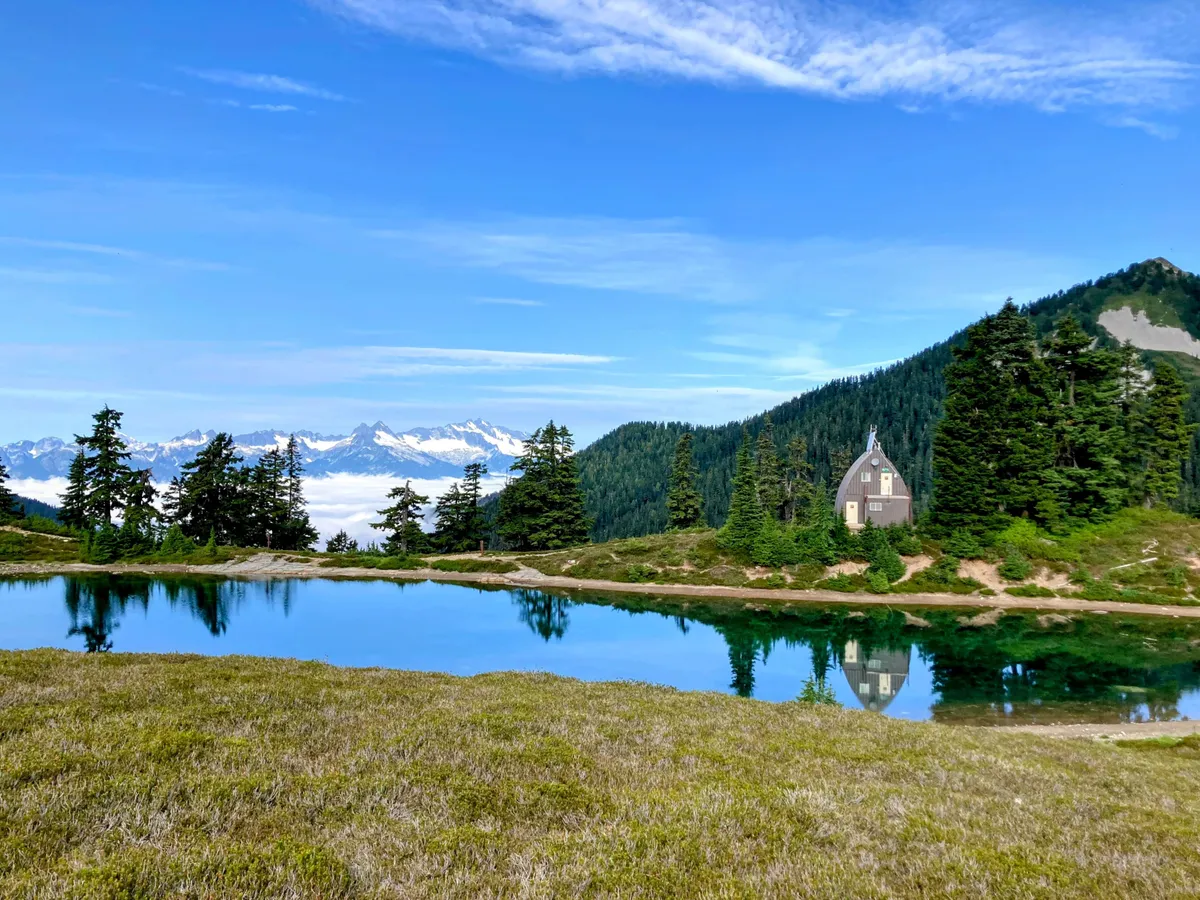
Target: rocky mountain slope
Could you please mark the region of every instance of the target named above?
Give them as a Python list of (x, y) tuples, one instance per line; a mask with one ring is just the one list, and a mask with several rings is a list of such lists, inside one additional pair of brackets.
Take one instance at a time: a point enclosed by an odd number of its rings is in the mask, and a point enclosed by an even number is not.
[[(520, 452), (526, 434), (479, 419), (437, 427), (395, 432), (382, 422), (360, 425), (347, 435), (323, 435), (308, 431), (294, 432), (303, 449), (306, 473), (311, 476), (338, 474), (359, 474), (422, 478), (460, 475), (465, 464), (484, 461), (493, 473), (505, 472)], [(43, 480), (66, 475), (78, 447), (71, 441), (50, 437), (35, 441), (23, 441), (0, 447), (0, 459), (8, 466), (11, 478)], [(150, 443), (127, 438), (134, 468), (153, 468), (155, 480), (162, 482), (174, 477), (217, 432), (197, 430), (161, 443)], [(234, 436), (240, 455), (251, 463), (274, 447), (285, 447), (290, 433), (275, 431), (261, 431)]]

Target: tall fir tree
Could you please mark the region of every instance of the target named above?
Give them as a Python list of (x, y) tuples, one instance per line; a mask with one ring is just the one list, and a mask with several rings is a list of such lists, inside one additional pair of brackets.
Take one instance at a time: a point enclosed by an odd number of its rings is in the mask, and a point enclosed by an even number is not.
[(1155, 368), (1152, 385), (1149, 391), (1145, 418), (1147, 463), (1144, 484), (1144, 505), (1148, 507), (1166, 505), (1179, 495), (1182, 473), (1182, 463), (1187, 457), (1196, 426), (1187, 424), (1184, 407), (1188, 397), (1187, 387), (1173, 365), (1161, 361)]
[(23, 517), (23, 510), (18, 504), (16, 495), (7, 487), (8, 473), (4, 463), (0, 460), (0, 522), (11, 519), (17, 519)]
[(468, 508), (470, 504), (468, 497), (455, 481), (446, 492), (438, 498), (435, 507), (435, 530), (432, 540), (433, 546), (441, 552), (452, 553), (473, 549), (465, 531), (468, 524)]
[(296, 436), (291, 434), (283, 452), (283, 465), (286, 478), (286, 489), (285, 493), (286, 513), (284, 525), (280, 532), (278, 545), (281, 549), (298, 550), (309, 550), (319, 537), (318, 531), (312, 526), (307, 510), (303, 490), (303, 458)]
[(128, 484), (131, 471), (127, 461), (132, 457), (120, 433), (122, 413), (106, 406), (93, 416), (93, 430), (89, 436), (76, 436), (76, 442), (86, 453), (86, 468), (88, 488), (87, 503), (89, 518), (102, 526), (111, 524), (115, 513), (119, 512), (125, 505), (124, 491)]
[(693, 456), (693, 434), (687, 431), (678, 439), (669, 478), (669, 489), (667, 497), (668, 525), (669, 529), (685, 529), (703, 524), (704, 520), (702, 496), (696, 486), (697, 472)]
[(1055, 431), (1049, 394), (1053, 387), (1052, 374), (1036, 352), (1031, 323), (1009, 299), (1000, 312), (968, 328), (966, 345), (954, 348), (954, 361), (945, 371), (947, 393), (943, 418), (938, 425), (933, 442), (933, 462), (936, 480), (931, 522), (945, 533), (963, 527), (980, 533), (1002, 527), (1008, 516), (1026, 516), (1043, 523), (1057, 522), (1061, 512), (1049, 474), (1055, 461)]
[(808, 442), (804, 436), (796, 436), (787, 444), (787, 463), (784, 486), (785, 500), (784, 517), (787, 522), (797, 524), (807, 521), (815, 495), (814, 485), (812, 481), (814, 468), (808, 459)]
[(742, 444), (738, 451), (729, 516), (718, 534), (718, 543), (722, 548), (747, 557), (751, 554), (763, 525), (764, 513), (758, 496), (758, 479), (748, 431), (744, 430)]
[(462, 530), (463, 539), (467, 549), (476, 549), (487, 539), (487, 524), (485, 512), (480, 504), (482, 497), (482, 477), (489, 473), (486, 464), (481, 462), (474, 462), (465, 466), (462, 482), (462, 491), (464, 498), (464, 506)]
[(126, 503), (124, 513), (124, 528), (127, 534), (135, 537), (139, 549), (150, 550), (158, 538), (156, 528), (160, 514), (154, 502), (158, 492), (152, 482), (152, 469), (141, 469), (131, 472), (125, 490)]
[(836, 488), (844, 478), (855, 458), (853, 449), (848, 444), (831, 449), (829, 454), (830, 482)]
[(419, 525), (424, 516), (422, 506), (430, 501), (428, 496), (419, 494), (412, 488), (410, 480), (403, 485), (392, 489), (386, 496), (395, 503), (377, 512), (384, 518), (379, 522), (371, 523), (371, 527), (383, 531), (387, 535), (384, 548), (389, 554), (402, 556), (426, 551), (429, 540)]
[(567, 427), (558, 427), (552, 421), (534, 433), (526, 443), (522, 454), (510, 468), (523, 474), (508, 485), (500, 497), (496, 531), (505, 542), (516, 549), (531, 550), (559, 549), (587, 542), (590, 523), (586, 513), (573, 450), (573, 439)]
[(1120, 353), (1097, 347), (1072, 314), (1059, 319), (1055, 332), (1044, 342), (1044, 360), (1057, 379), (1056, 411), (1052, 418), (1055, 428), (1055, 454), (1053, 477), (1059, 508), (1069, 521), (1100, 521), (1122, 507), (1127, 500), (1129, 479), (1122, 465), (1127, 437), (1121, 417), (1122, 386), (1120, 381), (1122, 358)]
[(771, 519), (778, 519), (782, 516), (784, 501), (784, 484), (783, 469), (775, 446), (774, 427), (770, 413), (766, 413), (756, 443), (756, 455), (757, 489), (759, 502), (764, 514)]
[(231, 435), (221, 431), (200, 450), (194, 459), (182, 466), (181, 484), (176, 519), (186, 536), (198, 542), (212, 542), (219, 545), (236, 543), (242, 524), (239, 507), (240, 483), (243, 476), (239, 475), (238, 465), (241, 461)]
[(70, 466), (66, 491), (60, 497), (59, 521), (70, 528), (81, 530), (89, 527), (90, 519), (88, 504), (88, 482), (87, 459), (82, 449), (74, 457)]

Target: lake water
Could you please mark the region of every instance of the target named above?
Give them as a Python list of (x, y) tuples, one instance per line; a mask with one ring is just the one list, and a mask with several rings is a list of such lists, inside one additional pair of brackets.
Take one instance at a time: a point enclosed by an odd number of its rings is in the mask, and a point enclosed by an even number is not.
[(815, 604), (785, 612), (759, 612), (720, 605), (623, 595), (559, 595), (529, 590), (495, 590), (426, 582), (300, 580), (244, 581), (212, 579), (88, 576), (0, 580), (0, 650), (55, 647), (96, 652), (180, 652), (216, 655), (246, 654), (469, 675), (493, 671), (545, 671), (586, 680), (637, 680), (692, 690), (724, 691), (771, 701), (794, 700), (807, 680), (822, 676), (844, 706), (870, 708), (894, 717), (971, 724), (1150, 721), (1200, 717), (1200, 625), (1183, 619), (1082, 614), (1065, 621), (1011, 613), (990, 626), (964, 624), (975, 611), (932, 609), (916, 611), (929, 624), (918, 628), (899, 610)]

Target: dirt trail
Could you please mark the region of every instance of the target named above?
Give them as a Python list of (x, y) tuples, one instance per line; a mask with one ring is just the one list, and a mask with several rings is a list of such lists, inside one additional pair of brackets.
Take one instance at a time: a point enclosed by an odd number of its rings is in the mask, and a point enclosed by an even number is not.
[(894, 607), (912, 606), (1056, 611), (1061, 612), (1118, 613), (1200, 619), (1200, 607), (1140, 604), (1115, 601), (1090, 601), (1068, 598), (1030, 598), (999, 594), (995, 596), (928, 594), (851, 594), (829, 591), (749, 588), (691, 585), (637, 584), (546, 575), (516, 561), (520, 570), (507, 574), (481, 573), (459, 573), (428, 569), (379, 571), (356, 568), (324, 568), (319, 565), (320, 560), (261, 553), (236, 562), (205, 566), (171, 565), (97, 566), (79, 563), (0, 563), (0, 576), (102, 572), (154, 574), (207, 574), (246, 578), (296, 577), (305, 578), (423, 580), (576, 591), (587, 591), (766, 602), (775, 607), (815, 603)]
[(1168, 722), (1096, 724), (1034, 725), (1005, 727), (992, 730), (1008, 733), (1017, 732), (1028, 733), (1046, 737), (1104, 739), (1114, 740), (1143, 739), (1166, 736), (1183, 737), (1200, 732), (1200, 719)]

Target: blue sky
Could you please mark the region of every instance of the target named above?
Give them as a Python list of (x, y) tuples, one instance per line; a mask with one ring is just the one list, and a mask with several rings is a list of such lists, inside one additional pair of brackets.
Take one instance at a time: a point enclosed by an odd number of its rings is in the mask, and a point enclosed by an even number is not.
[(677, 418), (714, 423), (756, 412), (824, 381), (916, 352), (1013, 296), (1022, 302), (1155, 255), (1200, 271), (1200, 118), (1196, 115), (1200, 19), (1195, 3), (823, 3), (800, 0), (188, 0), (86, 4), (41, 0), (0, 14), (0, 442), (82, 430), (102, 402), (124, 410), (129, 433), (159, 440), (196, 427), (240, 431), (269, 427), (339, 432), (380, 418), (399, 428), (478, 417), (526, 429), (555, 417), (586, 442), (625, 420)]

